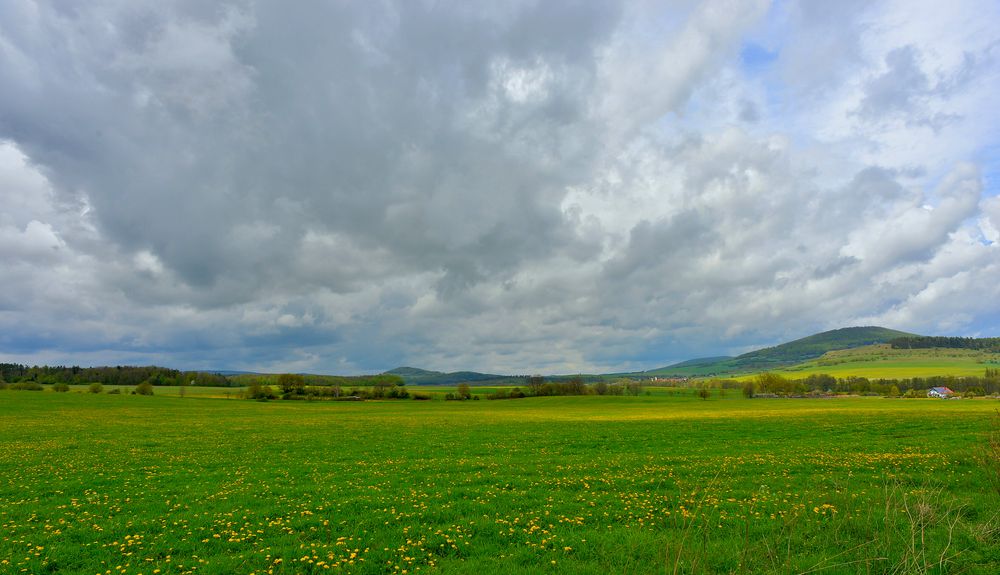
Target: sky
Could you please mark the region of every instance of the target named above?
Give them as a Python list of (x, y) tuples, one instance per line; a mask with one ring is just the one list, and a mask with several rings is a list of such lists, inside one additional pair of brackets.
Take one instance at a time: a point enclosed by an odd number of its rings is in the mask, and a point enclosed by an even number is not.
[(65, 365), (154, 364), (180, 368), (368, 374), (406, 365), (445, 371), (466, 369), (497, 373), (574, 373), (644, 370), (695, 357), (734, 354), (843, 326), (877, 325), (931, 335), (996, 336), (1000, 334), (1000, 8), (996, 0), (802, 1), (509, 1), (237, 2), (106, 0), (79, 2), (6, 0), (0, 11), (0, 361)]

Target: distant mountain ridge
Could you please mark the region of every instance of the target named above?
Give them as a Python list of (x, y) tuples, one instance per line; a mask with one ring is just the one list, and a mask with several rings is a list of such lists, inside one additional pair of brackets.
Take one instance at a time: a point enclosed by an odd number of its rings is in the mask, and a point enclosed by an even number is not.
[(816, 334), (778, 345), (753, 351), (734, 357), (716, 357), (695, 359), (644, 372), (645, 375), (688, 377), (695, 376), (726, 375), (754, 371), (760, 371), (785, 367), (822, 356), (825, 352), (847, 349), (888, 342), (895, 339), (915, 336), (909, 333), (877, 326), (863, 326), (836, 329)]
[(404, 366), (393, 369), (384, 373), (399, 376), (409, 385), (452, 385), (460, 383), (489, 383), (505, 384), (515, 379), (521, 379), (514, 376), (481, 373), (470, 371), (461, 371), (448, 373)]
[[(855, 348), (907, 338), (921, 337), (910, 333), (877, 326), (862, 326), (842, 328), (819, 333), (774, 346), (752, 351), (738, 356), (719, 356), (691, 359), (664, 367), (642, 372), (611, 374), (600, 376), (545, 376), (558, 379), (580, 377), (587, 380), (623, 376), (699, 377), (710, 376), (723, 376), (782, 368), (820, 357), (827, 352)], [(454, 385), (461, 383), (504, 385), (518, 385), (524, 380), (523, 376), (489, 374), (471, 371), (461, 371), (448, 373), (405, 366), (384, 373), (401, 376), (408, 385)]]

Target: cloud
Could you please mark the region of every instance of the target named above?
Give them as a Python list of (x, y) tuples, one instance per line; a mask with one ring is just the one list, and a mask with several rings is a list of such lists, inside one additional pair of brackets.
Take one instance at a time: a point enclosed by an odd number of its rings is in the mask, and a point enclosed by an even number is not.
[(721, 1), (701, 3), (517, 2), (491, 7), (403, 2), (310, 6), (239, 2), (210, 5), (106, 1), (72, 9), (44, 2), (9, 2), (0, 12), (0, 262), (9, 278), (0, 299), (0, 359), (73, 363), (160, 363), (185, 367), (353, 372), (387, 369), (399, 364), (512, 373), (646, 368), (696, 355), (715, 355), (861, 321), (932, 332), (988, 333), (1000, 309), (974, 292), (1000, 275), (995, 265), (1000, 218), (985, 178), (1000, 119), (992, 100), (1000, 79), (997, 32), (985, 23), (996, 6), (961, 3), (932, 19), (917, 17), (905, 3), (794, 5)]

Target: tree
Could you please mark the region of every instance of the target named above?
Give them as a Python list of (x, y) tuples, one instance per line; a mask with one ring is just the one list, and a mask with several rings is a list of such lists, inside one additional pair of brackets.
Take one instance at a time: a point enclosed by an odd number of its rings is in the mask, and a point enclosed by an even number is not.
[(762, 393), (767, 393), (781, 395), (786, 395), (805, 392), (807, 388), (802, 382), (791, 380), (778, 374), (766, 372), (758, 375), (753, 379), (757, 390)]
[(305, 386), (305, 380), (303, 376), (299, 374), (281, 374), (278, 378), (278, 384), (282, 392), (285, 396), (298, 395), (304, 394)]
[(88, 387), (88, 392), (94, 394), (99, 394), (103, 392), (103, 385), (98, 382), (92, 382)]
[(528, 378), (528, 387), (532, 395), (539, 395), (539, 392), (544, 383), (544, 378), (540, 375), (533, 375)]
[(153, 385), (149, 381), (145, 381), (136, 386), (134, 393), (141, 395), (151, 396), (154, 394)]
[(707, 400), (710, 396), (710, 390), (706, 387), (701, 387), (696, 391), (696, 395), (703, 400)]
[(637, 380), (629, 380), (627, 384), (627, 389), (629, 393), (633, 396), (638, 396), (641, 392), (643, 388), (642, 384)]
[(462, 383), (458, 385), (457, 392), (458, 397), (462, 399), (471, 399), (471, 389), (468, 383)]
[(745, 398), (750, 399), (754, 397), (756, 392), (755, 385), (753, 381), (745, 381), (742, 385), (742, 393)]
[(564, 384), (564, 393), (567, 395), (584, 395), (586, 392), (586, 387), (581, 376), (575, 376)]

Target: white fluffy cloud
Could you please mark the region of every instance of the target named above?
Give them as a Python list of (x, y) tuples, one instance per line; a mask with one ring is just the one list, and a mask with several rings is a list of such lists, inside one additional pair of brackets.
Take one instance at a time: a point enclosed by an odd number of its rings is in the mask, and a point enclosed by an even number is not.
[(520, 2), (494, 7), (403, 2), (319, 6), (228, 3), (93, 2), (71, 10), (58, 3), (19, 0), (0, 7), (0, 254), (6, 285), (0, 296), (0, 360), (91, 363), (156, 362), (174, 366), (346, 372), (386, 369), (399, 364), (518, 373), (643, 368), (690, 357), (730, 352), (842, 325), (873, 323), (930, 333), (993, 334), (1000, 323), (999, 204), (994, 196), (1000, 113), (991, 102), (1000, 84), (1000, 9), (992, 2), (931, 3), (919, 11), (910, 2), (770, 4), (763, 2), (588, 3)]

